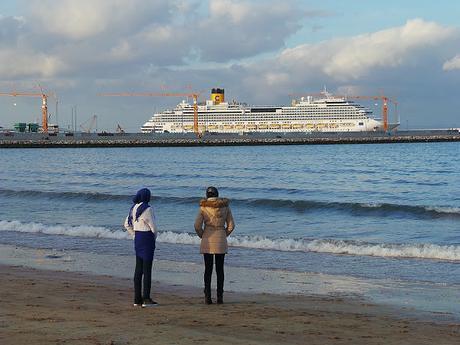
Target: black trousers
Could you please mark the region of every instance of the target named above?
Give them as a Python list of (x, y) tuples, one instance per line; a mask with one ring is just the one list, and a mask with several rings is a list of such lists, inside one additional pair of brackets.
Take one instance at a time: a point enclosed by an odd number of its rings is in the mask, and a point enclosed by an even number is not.
[(211, 294), (211, 284), (214, 256), (215, 258), (216, 265), (217, 283), (217, 295), (223, 295), (224, 279), (224, 262), (225, 254), (203, 254), (204, 258), (205, 268), (204, 276), (205, 294)]
[[(150, 299), (151, 285), (152, 260), (146, 261), (136, 255), (136, 264), (134, 278), (134, 286), (135, 294), (134, 303), (142, 303), (146, 299)], [(143, 279), (143, 294), (142, 291), (142, 277)]]

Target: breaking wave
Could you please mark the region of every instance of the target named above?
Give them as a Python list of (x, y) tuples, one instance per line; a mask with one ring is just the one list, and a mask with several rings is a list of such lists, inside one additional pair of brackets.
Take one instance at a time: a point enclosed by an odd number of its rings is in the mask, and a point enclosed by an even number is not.
[[(365, 256), (424, 259), (460, 261), (460, 245), (412, 244), (392, 244), (372, 243), (357, 241), (326, 239), (272, 239), (260, 236), (231, 236), (228, 241), (230, 246), (254, 249), (300, 252), (311, 252)], [(0, 231), (10, 231), (84, 237), (119, 239), (131, 239), (126, 231), (108, 229), (104, 227), (84, 226), (52, 225), (47, 225), (39, 223), (24, 223), (17, 221), (0, 221)], [(158, 241), (163, 243), (197, 245), (200, 243), (200, 239), (194, 234), (166, 231), (159, 234)]]
[(19, 221), (0, 221), (0, 231), (11, 231), (29, 233), (39, 233), (51, 235), (60, 235), (80, 237), (99, 238), (122, 239), (128, 239), (130, 238), (128, 233), (123, 231), (114, 231), (104, 227), (100, 227), (83, 225), (78, 226), (62, 225), (47, 225), (40, 223), (23, 223)]
[[(333, 202), (308, 200), (271, 199), (265, 198), (257, 198), (253, 199), (231, 199), (232, 204), (237, 206), (267, 208), (291, 210), (297, 212), (320, 211), (339, 211), (359, 215), (382, 216), (405, 215), (425, 219), (448, 218), (460, 219), (460, 207), (411, 205), (384, 203)], [(132, 196), (116, 194), (83, 192), (29, 191), (0, 189), (0, 195), (7, 196), (29, 197), (59, 199), (75, 199), (85, 201), (121, 201), (129, 203)], [(154, 203), (159, 202), (196, 205), (199, 201), (201, 197), (153, 196)]]

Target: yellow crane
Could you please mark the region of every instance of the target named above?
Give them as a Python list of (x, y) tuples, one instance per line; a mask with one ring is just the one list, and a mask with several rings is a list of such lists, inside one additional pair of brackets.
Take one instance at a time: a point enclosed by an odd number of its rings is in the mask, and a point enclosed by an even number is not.
[(42, 130), (44, 133), (48, 133), (48, 110), (47, 103), (48, 97), (52, 96), (51, 95), (45, 94), (41, 88), (40, 86), (41, 91), (40, 93), (18, 92), (4, 92), (0, 93), (0, 96), (22, 97), (40, 97), (42, 100)]
[(190, 97), (193, 99), (194, 121), (194, 133), (198, 136), (196, 137), (200, 137), (203, 135), (199, 132), (198, 121), (198, 98), (201, 93), (193, 92), (177, 92), (179, 93), (171, 92), (150, 93), (148, 92), (125, 92), (123, 93), (108, 93), (98, 94), (101, 96), (127, 97), (135, 96), (136, 97)]
[[(382, 103), (382, 111), (383, 129), (386, 133), (389, 128), (389, 122), (388, 118), (389, 112), (389, 108), (388, 104), (393, 103), (397, 113), (398, 102), (382, 94), (383, 95), (372, 96), (356, 95), (358, 96), (342, 95), (334, 95), (332, 96), (347, 99), (357, 99), (376, 100), (380, 100)], [(299, 93), (293, 94), (289, 94), (290, 98), (295, 98), (301, 96), (310, 96), (315, 97), (322, 96), (328, 97), (329, 93), (325, 90), (325, 91), (318, 93), (309, 93), (305, 94)]]

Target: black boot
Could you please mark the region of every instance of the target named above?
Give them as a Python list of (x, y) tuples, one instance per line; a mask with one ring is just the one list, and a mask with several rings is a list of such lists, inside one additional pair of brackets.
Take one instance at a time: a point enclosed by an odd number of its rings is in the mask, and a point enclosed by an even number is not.
[(217, 304), (223, 304), (223, 292), (218, 292), (217, 295)]
[(205, 300), (204, 298), (205, 304), (209, 305), (212, 304), (213, 304), (211, 297), (211, 293), (210, 290), (206, 289), (204, 290)]

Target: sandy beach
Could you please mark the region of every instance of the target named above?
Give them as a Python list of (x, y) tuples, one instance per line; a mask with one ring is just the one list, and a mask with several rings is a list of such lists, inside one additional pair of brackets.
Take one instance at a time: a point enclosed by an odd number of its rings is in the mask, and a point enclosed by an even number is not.
[(132, 295), (130, 279), (69, 272), (61, 272), (14, 266), (0, 265), (2, 280), (0, 287), (0, 343), (6, 344), (236, 344), (458, 344), (460, 337), (460, 323), (439, 324), (401, 317), (381, 307), (337, 298), (260, 294), (226, 293), (226, 305), (203, 305), (200, 289), (154, 284), (155, 298), (161, 305), (155, 308), (147, 309), (133, 307), (131, 303)]

